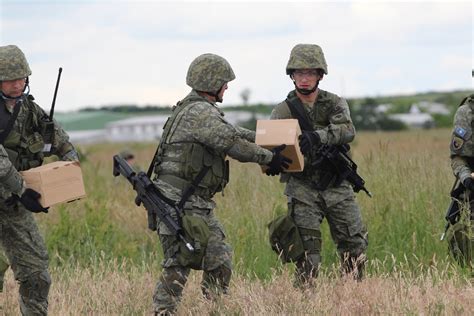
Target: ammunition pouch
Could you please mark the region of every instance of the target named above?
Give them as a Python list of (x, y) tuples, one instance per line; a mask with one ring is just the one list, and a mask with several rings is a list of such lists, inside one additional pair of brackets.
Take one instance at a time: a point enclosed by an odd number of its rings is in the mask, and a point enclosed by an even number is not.
[(193, 245), (195, 251), (190, 251), (182, 240), (179, 241), (179, 249), (177, 255), (177, 259), (180, 265), (194, 269), (201, 270), (202, 268), (202, 262), (205, 255), (209, 238), (211, 233), (207, 224), (201, 217), (189, 215), (185, 214), (182, 218), (182, 226), (185, 239)]
[(298, 261), (303, 256), (305, 251), (303, 242), (298, 228), (295, 224), (293, 218), (289, 215), (280, 215), (268, 224), (269, 234), (269, 239), (272, 249), (280, 256), (281, 260), (285, 263)]

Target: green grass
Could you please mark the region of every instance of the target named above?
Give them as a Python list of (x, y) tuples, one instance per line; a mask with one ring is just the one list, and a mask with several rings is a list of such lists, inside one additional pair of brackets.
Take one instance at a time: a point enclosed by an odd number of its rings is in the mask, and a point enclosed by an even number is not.
[[(381, 275), (401, 270), (414, 274), (432, 267), (443, 270), (454, 262), (448, 256), (446, 242), (438, 241), (445, 225), (444, 218), (445, 209), (449, 202), (449, 191), (454, 179), (449, 164), (449, 129), (427, 131), (410, 131), (398, 133), (360, 133), (353, 147), (354, 159), (358, 163), (360, 174), (365, 178), (367, 187), (375, 196), (371, 199), (360, 192), (357, 197), (369, 235), (368, 260), (382, 264), (369, 266), (368, 274)], [(146, 263), (158, 266), (162, 254), (156, 234), (147, 230), (145, 209), (134, 206), (135, 193), (125, 179), (113, 179), (112, 174), (112, 155), (122, 149), (121, 145), (103, 144), (80, 148), (88, 154), (88, 159), (82, 166), (88, 197), (83, 200), (53, 208), (47, 216), (41, 216), (40, 220), (52, 258), (52, 266), (62, 265), (65, 260), (72, 260), (83, 265), (92, 265), (100, 259), (105, 260), (124, 258), (135, 264)], [(217, 204), (216, 214), (225, 228), (228, 241), (234, 249), (234, 263), (236, 273), (254, 278), (270, 280), (274, 271), (280, 271), (283, 267), (268, 245), (267, 223), (278, 214), (286, 212), (286, 199), (283, 193), (284, 187), (277, 178), (264, 176), (257, 165), (231, 161), (231, 180), (223, 195), (219, 194), (215, 197)], [(337, 266), (339, 260), (327, 226), (323, 221), (323, 271)], [(156, 144), (127, 144), (135, 151), (138, 162), (145, 169), (153, 154)], [(461, 275), (468, 275), (469, 271), (456, 268)]]

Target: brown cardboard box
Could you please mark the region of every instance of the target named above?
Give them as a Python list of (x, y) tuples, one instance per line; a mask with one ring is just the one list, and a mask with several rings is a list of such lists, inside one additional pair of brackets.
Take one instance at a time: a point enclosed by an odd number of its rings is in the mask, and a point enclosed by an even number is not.
[(60, 203), (75, 200), (83, 197), (86, 195), (80, 166), (78, 162), (66, 161), (57, 161), (21, 172), (28, 188), (31, 188), (41, 194), (40, 202), (43, 207), (48, 207)]
[[(282, 153), (285, 156), (292, 159), (292, 163), (286, 172), (301, 172), (304, 167), (304, 158), (300, 150), (298, 138), (301, 133), (300, 127), (296, 119), (284, 119), (280, 120), (258, 120), (256, 128), (256, 144), (268, 149), (271, 149), (282, 144), (286, 144), (286, 147)], [(261, 169), (265, 171), (266, 167)]]

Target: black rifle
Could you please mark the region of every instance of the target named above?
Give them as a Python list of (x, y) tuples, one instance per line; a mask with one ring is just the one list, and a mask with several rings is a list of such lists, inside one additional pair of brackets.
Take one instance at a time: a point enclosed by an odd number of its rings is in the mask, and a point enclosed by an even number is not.
[(312, 164), (313, 166), (327, 172), (322, 172), (322, 178), (318, 185), (318, 189), (326, 189), (329, 185), (338, 186), (342, 183), (343, 180), (348, 180), (352, 185), (355, 192), (364, 191), (370, 198), (373, 195), (366, 189), (364, 180), (357, 172), (358, 165), (349, 157), (348, 152), (350, 147), (347, 145), (321, 145), (317, 150), (315, 154), (316, 158)]
[(54, 123), (53, 118), (56, 99), (60, 80), (62, 71), (61, 66), (58, 71), (58, 75), (54, 93), (51, 107), (49, 116), (45, 115), (42, 119), (43, 125), (42, 134), (43, 140), (45, 144), (43, 150), (46, 153), (50, 153), (51, 151), (54, 138)]
[(460, 200), (461, 196), (466, 190), (463, 184), (462, 184), (457, 177), (450, 194), (451, 196), (451, 200), (446, 211), (445, 219), (447, 222), (443, 233), (440, 238), (441, 241), (444, 240), (446, 233), (450, 226), (455, 224), (459, 221), (461, 213), (460, 204)]
[(183, 211), (176, 206), (170, 204), (163, 200), (163, 196), (158, 190), (148, 176), (142, 171), (136, 173), (128, 163), (121, 157), (117, 155), (113, 155), (113, 176), (123, 175), (132, 185), (137, 194), (135, 201), (137, 206), (143, 205), (147, 211), (148, 215), (148, 228), (154, 231), (157, 230), (156, 220), (157, 216), (177, 238), (185, 243), (186, 247), (191, 251), (195, 251), (193, 245), (185, 239), (183, 230), (180, 224), (174, 220), (171, 214), (176, 213), (177, 217), (180, 219)]
[[(312, 162), (312, 166), (318, 168), (323, 171), (321, 180), (315, 185), (317, 190), (324, 190), (331, 185), (337, 186), (341, 184), (343, 180), (347, 179), (352, 184), (353, 188), (356, 193), (362, 190), (370, 197), (373, 195), (365, 188), (365, 182), (361, 176), (357, 173), (357, 164), (349, 157), (348, 153), (350, 149), (349, 145), (345, 144), (343, 145), (321, 145), (318, 149), (315, 156), (315, 161)], [(298, 120), (300, 127), (302, 131), (316, 131), (313, 127), (310, 119), (304, 108), (303, 104), (299, 98), (291, 98), (287, 97), (286, 101), (292, 116)]]

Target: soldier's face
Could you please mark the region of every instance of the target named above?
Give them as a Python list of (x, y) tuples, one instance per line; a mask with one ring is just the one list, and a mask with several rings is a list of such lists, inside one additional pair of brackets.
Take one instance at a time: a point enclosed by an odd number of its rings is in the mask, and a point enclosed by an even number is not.
[(311, 90), (317, 83), (322, 77), (321, 77), (316, 69), (299, 69), (294, 71), (292, 77), (295, 82), (296, 86), (301, 89), (304, 89)]
[(223, 97), (225, 92), (228, 88), (228, 84), (226, 82), (220, 90), (217, 96), (218, 96), (217, 98), (217, 102), (221, 102), (223, 101)]
[(23, 93), (25, 86), (26, 82), (26, 78), (22, 78), (22, 79), (3, 81), (0, 82), (0, 89), (4, 95), (6, 95), (10, 97), (19, 97)]

